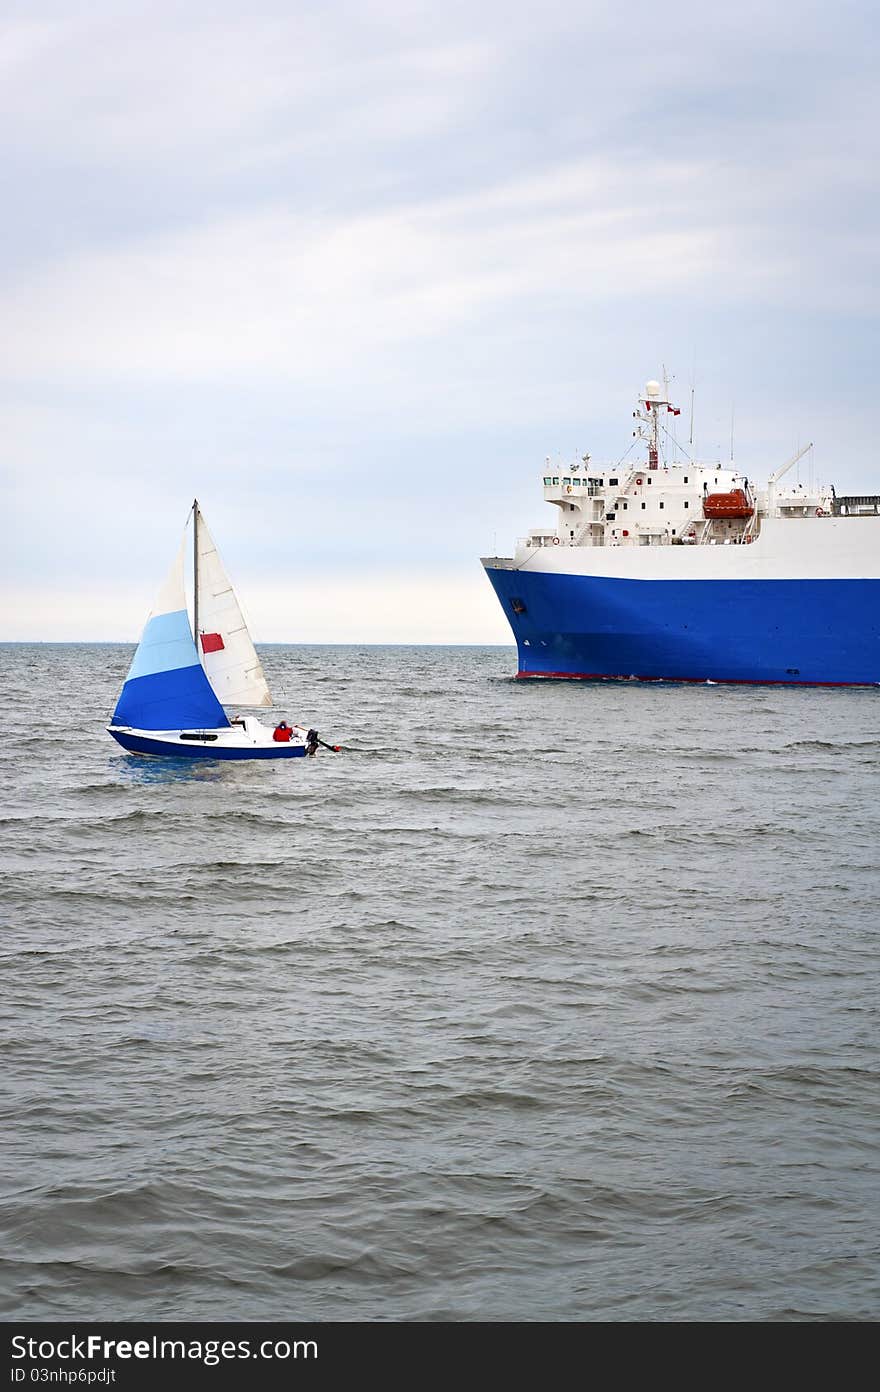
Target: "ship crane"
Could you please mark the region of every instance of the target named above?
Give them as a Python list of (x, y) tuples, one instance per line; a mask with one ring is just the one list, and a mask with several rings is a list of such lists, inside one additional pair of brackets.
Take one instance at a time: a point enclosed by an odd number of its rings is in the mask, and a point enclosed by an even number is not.
[(777, 482), (812, 448), (814, 443), (810, 442), (798, 451), (783, 465), (769, 477), (767, 485), (768, 493), (768, 510), (772, 516), (775, 509), (775, 489)]

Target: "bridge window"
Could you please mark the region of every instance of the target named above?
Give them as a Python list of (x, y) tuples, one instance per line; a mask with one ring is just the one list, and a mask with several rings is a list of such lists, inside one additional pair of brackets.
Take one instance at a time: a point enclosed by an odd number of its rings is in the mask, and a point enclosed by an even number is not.
[(609, 481), (609, 486), (617, 486), (619, 482), (617, 478), (609, 478), (608, 483)]
[(551, 477), (544, 477), (543, 482), (545, 486), (551, 486)]

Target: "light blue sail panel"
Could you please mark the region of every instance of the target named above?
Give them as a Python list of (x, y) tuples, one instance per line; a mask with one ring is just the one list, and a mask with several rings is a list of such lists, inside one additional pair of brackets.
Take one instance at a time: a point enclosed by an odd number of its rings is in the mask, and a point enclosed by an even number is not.
[(151, 616), (144, 629), (127, 677), (127, 681), (145, 676), (191, 666), (199, 661), (186, 609)]
[(112, 723), (145, 730), (170, 730), (189, 728), (219, 728), (228, 726), (229, 722), (199, 662), (185, 609), (155, 616), (148, 621), (115, 710)]

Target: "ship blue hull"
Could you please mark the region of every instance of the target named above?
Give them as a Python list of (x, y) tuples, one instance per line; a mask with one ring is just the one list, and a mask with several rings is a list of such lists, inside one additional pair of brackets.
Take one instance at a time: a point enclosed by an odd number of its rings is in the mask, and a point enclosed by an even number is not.
[(485, 566), (517, 641), (520, 677), (794, 684), (799, 685), (880, 685), (880, 580), (636, 580), (499, 568)]
[(111, 730), (110, 732), (120, 745), (132, 753), (158, 755), (166, 758), (185, 759), (240, 760), (291, 758), (305, 756), (307, 750), (301, 745), (290, 745), (280, 742), (271, 746), (231, 747), (217, 747), (211, 744), (183, 743), (171, 745), (168, 741), (153, 740), (147, 737)]

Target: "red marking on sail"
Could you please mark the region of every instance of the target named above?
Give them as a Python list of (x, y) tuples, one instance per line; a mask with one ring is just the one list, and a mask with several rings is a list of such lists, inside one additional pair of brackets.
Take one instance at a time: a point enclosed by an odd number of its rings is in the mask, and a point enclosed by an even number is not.
[(220, 651), (225, 647), (222, 636), (218, 633), (201, 633), (201, 639), (202, 649), (204, 654)]

